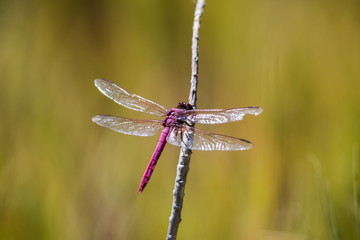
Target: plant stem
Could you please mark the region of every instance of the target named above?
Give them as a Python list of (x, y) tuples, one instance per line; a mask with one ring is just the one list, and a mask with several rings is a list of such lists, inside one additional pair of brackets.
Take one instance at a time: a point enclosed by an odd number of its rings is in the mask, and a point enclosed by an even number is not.
[(200, 21), (205, 5), (205, 0), (198, 0), (196, 6), (195, 10), (193, 27), (192, 46), (192, 63), (191, 67), (192, 71), (191, 76), (191, 85), (189, 97), (189, 102), (195, 109), (196, 107), (197, 94), (198, 72), (198, 65), (199, 55), (198, 51), (199, 47), (198, 48), (199, 37)]
[[(181, 212), (183, 204), (184, 193), (187, 175), (189, 169), (191, 150), (186, 149), (184, 144), (181, 148), (178, 165), (177, 166), (177, 172), (173, 194), (173, 201), (167, 236), (166, 239), (169, 240), (175, 240), (177, 236), (178, 227), (181, 221)], [(198, 74), (198, 61), (199, 57), (198, 52), (199, 30), (200, 26), (200, 21), (203, 11), (205, 4), (205, 0), (198, 0), (196, 4), (193, 27), (192, 48), (192, 63), (191, 67), (192, 71), (191, 76), (191, 85), (189, 99), (189, 103), (196, 109), (197, 92)], [(192, 137), (191, 135), (183, 141), (192, 141)]]

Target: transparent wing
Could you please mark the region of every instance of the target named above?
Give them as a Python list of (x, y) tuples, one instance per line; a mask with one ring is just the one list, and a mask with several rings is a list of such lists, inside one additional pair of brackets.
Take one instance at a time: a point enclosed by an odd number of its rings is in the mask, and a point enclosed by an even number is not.
[(163, 126), (161, 125), (161, 121), (155, 120), (142, 120), (125, 118), (116, 116), (106, 115), (97, 115), (92, 118), (93, 122), (101, 126), (106, 127), (118, 132), (125, 134), (139, 136), (152, 136), (156, 134)]
[(117, 103), (121, 105), (130, 109), (151, 114), (154, 114), (160, 116), (164, 116), (166, 113), (166, 109), (162, 106), (156, 103), (137, 95), (128, 92), (114, 83), (108, 80), (104, 79), (95, 79), (95, 86), (106, 96), (113, 100)]
[[(189, 149), (193, 150), (210, 151), (227, 151), (244, 150), (251, 149), (254, 145), (252, 143), (244, 139), (212, 133), (198, 129), (187, 126), (180, 128), (172, 128), (167, 138), (167, 142), (171, 144), (176, 146), (180, 146), (185, 145)], [(189, 135), (194, 134), (193, 141), (189, 141)]]
[(245, 107), (243, 108), (221, 109), (198, 109), (188, 110), (187, 109), (186, 114), (188, 114), (191, 121), (195, 121), (196, 123), (207, 124), (218, 124), (236, 121), (242, 120), (245, 115), (248, 114), (256, 115), (260, 114), (263, 110), (262, 108), (258, 107)]

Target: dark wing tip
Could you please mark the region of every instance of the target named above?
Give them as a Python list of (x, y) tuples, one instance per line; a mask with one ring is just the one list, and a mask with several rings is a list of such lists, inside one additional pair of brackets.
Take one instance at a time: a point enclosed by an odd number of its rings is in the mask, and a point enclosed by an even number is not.
[(253, 143), (245, 139), (238, 138), (240, 139), (238, 140), (240, 140), (247, 143), (251, 145), (253, 145)]
[(253, 148), (254, 146), (255, 145), (251, 142), (245, 139), (238, 139), (240, 140), (244, 143), (246, 143), (246, 145), (243, 145), (243, 149), (239, 149), (242, 150), (249, 150)]

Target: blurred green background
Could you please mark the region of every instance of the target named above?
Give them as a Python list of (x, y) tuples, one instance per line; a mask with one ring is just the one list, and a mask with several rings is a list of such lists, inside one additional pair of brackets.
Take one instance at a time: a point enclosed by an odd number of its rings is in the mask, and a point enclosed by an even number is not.
[[(183, 1), (110, 1), (44, 1), (3, 1), (0, 7), (0, 239), (79, 239), (165, 239), (172, 202), (172, 195), (179, 149), (170, 145), (166, 147), (150, 183), (141, 195), (137, 194), (138, 185), (158, 139), (122, 135), (92, 123), (90, 117), (101, 113), (136, 118), (154, 118), (121, 107), (101, 94), (92, 83), (95, 78), (107, 78), (128, 90), (170, 108), (187, 99), (189, 91), (192, 27), (194, 4), (191, 0)], [(254, 150), (241, 152), (193, 152), (178, 239), (340, 239), (355, 239), (359, 226), (355, 221), (355, 202), (353, 187), (360, 181), (353, 178), (353, 159), (358, 157), (360, 133), (360, 5), (358, 1), (328, 1), (240, 0), (218, 1), (208, 0), (201, 23), (198, 108), (227, 108), (247, 106), (261, 106), (265, 111), (260, 115), (246, 117), (244, 121), (218, 126), (197, 126), (207, 130), (248, 139), (255, 144)]]

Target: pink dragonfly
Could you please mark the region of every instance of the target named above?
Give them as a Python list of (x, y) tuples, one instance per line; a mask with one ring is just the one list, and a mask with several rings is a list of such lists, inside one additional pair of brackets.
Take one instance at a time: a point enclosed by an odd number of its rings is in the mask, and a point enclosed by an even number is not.
[(96, 115), (91, 120), (101, 126), (103, 126), (124, 134), (139, 136), (153, 136), (163, 127), (162, 131), (154, 152), (140, 182), (138, 193), (141, 193), (149, 181), (159, 158), (167, 142), (173, 145), (187, 148), (193, 150), (211, 151), (216, 150), (221, 151), (244, 150), (251, 149), (254, 145), (249, 141), (242, 139), (208, 132), (191, 127), (196, 123), (205, 124), (218, 124), (242, 120), (245, 114), (259, 115), (263, 110), (259, 107), (252, 107), (225, 109), (194, 109), (190, 104), (182, 102), (178, 104), (177, 108), (172, 108), (168, 110), (162, 106), (156, 103), (134, 94), (128, 92), (111, 81), (104, 79), (95, 79), (95, 85), (103, 94), (119, 104), (130, 109), (155, 115), (165, 117), (162, 121), (158, 120), (153, 120), (131, 119), (117, 116), (105, 115)]

